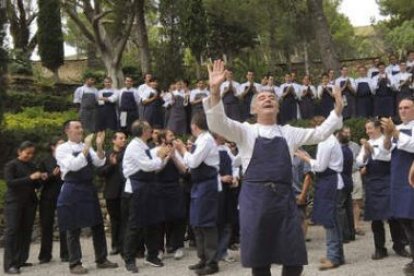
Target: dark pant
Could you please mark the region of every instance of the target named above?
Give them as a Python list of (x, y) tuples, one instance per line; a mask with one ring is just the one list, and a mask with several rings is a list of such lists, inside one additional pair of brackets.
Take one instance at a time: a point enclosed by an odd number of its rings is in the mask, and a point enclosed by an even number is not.
[[(410, 250), (412, 252), (414, 252), (414, 220), (412, 219), (400, 219), (401, 224), (403, 228), (407, 239), (409, 244)], [(414, 254), (412, 254), (413, 262), (414, 260)]]
[(218, 234), (217, 227), (194, 227), (193, 229), (196, 241), (197, 255), (201, 262), (207, 265), (213, 265), (211, 266), (217, 265), (216, 257), (218, 246)]
[(345, 187), (341, 190), (340, 195), (340, 203), (341, 207), (338, 211), (338, 215), (340, 216), (340, 223), (342, 228), (343, 234), (343, 240), (346, 241), (355, 240), (355, 230), (353, 212), (352, 192), (352, 188), (350, 189)]
[[(56, 203), (56, 199), (41, 199), (39, 203), (39, 212), (41, 231), (41, 246), (38, 258), (39, 260), (48, 261), (52, 259), (53, 235), (55, 217)], [(63, 231), (59, 231), (60, 249), (60, 258), (64, 259), (68, 258), (68, 253), (66, 233)]]
[[(184, 247), (184, 239), (186, 228), (186, 220), (184, 219), (177, 219), (179, 220), (169, 221), (162, 224), (161, 231), (160, 250), (164, 250), (166, 248), (173, 251)], [(165, 241), (165, 247), (164, 244), (164, 239)]]
[(122, 219), (121, 212), (121, 201), (120, 197), (115, 199), (106, 199), (106, 205), (108, 213), (110, 218), (111, 228), (111, 248), (116, 251), (120, 251), (122, 247), (121, 234), (121, 228), (122, 222), (121, 224)]
[[(282, 271), (282, 276), (300, 276), (303, 270), (303, 266), (283, 266)], [(269, 266), (263, 267), (252, 268), (252, 276), (271, 276), (271, 269), (270, 264)]]
[(232, 224), (228, 223), (226, 223), (226, 224), (218, 226), (218, 244), (217, 255), (216, 260), (219, 261), (224, 258), (227, 254), (227, 250), (230, 244), (230, 241), (232, 233)]
[(29, 201), (27, 202), (18, 202), (6, 203), (4, 209), (5, 222), (4, 239), (4, 259), (3, 264), (5, 272), (12, 267), (17, 267), (26, 262), (29, 256), (30, 247), (32, 232), (36, 211), (37, 201)]
[[(101, 263), (105, 261), (107, 257), (107, 247), (105, 233), (103, 224), (99, 224), (91, 227), (93, 243), (94, 250), (95, 256), (95, 263)], [(80, 228), (76, 229), (66, 231), (67, 236), (67, 240), (69, 256), (69, 264), (70, 268), (75, 266), (81, 264), (82, 254), (81, 250), (80, 239), (81, 229)]]
[[(130, 203), (130, 199), (131, 201), (132, 194), (128, 193), (123, 193), (121, 200), (121, 221), (120, 238), (120, 242), (119, 247), (121, 251), (121, 255), (123, 255), (124, 256), (126, 232), (127, 232), (129, 215)], [(139, 252), (143, 253), (145, 252), (144, 241), (142, 237), (141, 236), (140, 240), (136, 244), (136, 251), (134, 252)]]
[[(391, 235), (393, 243), (393, 250), (402, 250), (405, 246), (404, 241), (405, 237), (402, 226), (401, 226), (400, 222), (394, 219), (388, 220)], [(374, 238), (374, 242), (376, 250), (385, 250), (385, 230), (383, 220), (371, 221), (371, 228), (373, 232)]]
[(143, 228), (127, 227), (126, 232), (124, 243), (124, 257), (125, 263), (129, 264), (135, 262), (135, 258), (137, 251), (137, 244), (143, 239), (148, 252), (147, 259), (152, 259), (157, 258), (159, 250), (160, 239), (161, 235), (161, 228), (159, 224), (148, 226)]

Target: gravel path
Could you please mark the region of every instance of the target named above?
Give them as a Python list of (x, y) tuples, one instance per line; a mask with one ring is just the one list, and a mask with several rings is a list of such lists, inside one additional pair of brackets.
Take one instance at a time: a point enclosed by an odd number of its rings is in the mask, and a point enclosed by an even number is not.
[[(391, 248), (389, 232), (387, 232), (387, 246), (389, 250), (390, 256), (384, 260), (376, 261), (372, 261), (370, 257), (373, 251), (373, 242), (372, 235), (370, 231), (370, 225), (366, 223), (364, 227), (367, 234), (364, 236), (359, 236), (356, 241), (345, 245), (345, 250), (346, 264), (337, 269), (325, 272), (318, 272), (319, 258), (325, 255), (325, 245), (324, 232), (322, 227), (316, 226), (310, 227), (308, 237), (312, 239), (307, 245), (310, 265), (306, 266), (303, 275), (308, 276), (314, 275), (339, 276), (380, 276), (393, 275), (391, 276), (403, 275), (402, 270), (403, 265), (409, 262), (409, 259), (396, 256)], [(194, 275), (194, 273), (188, 270), (187, 266), (198, 261), (194, 249), (186, 249), (186, 257), (179, 261), (167, 256), (164, 260), (165, 266), (161, 268), (148, 267), (143, 265), (143, 260), (139, 259), (137, 263), (140, 271), (138, 275), (154, 275), (159, 276), (164, 275), (173, 276)], [(22, 274), (33, 275), (70, 275), (67, 264), (62, 264), (57, 258), (49, 264), (43, 265), (39, 265), (37, 261), (37, 256), (39, 249), (39, 243), (34, 243), (31, 248), (31, 253), (29, 261), (36, 264), (32, 267), (22, 269)], [(94, 263), (93, 249), (91, 239), (82, 239), (82, 245), (84, 266), (89, 269), (89, 274), (102, 276), (107, 275), (130, 275), (123, 266), (124, 264), (119, 256), (110, 256), (109, 260), (118, 262), (120, 268), (109, 270), (97, 270)], [(220, 263), (220, 273), (217, 275), (242, 276), (250, 276), (250, 270), (241, 267), (240, 263), (237, 262), (232, 264)], [(273, 275), (280, 275), (281, 266), (273, 266), (272, 271)], [(230, 251), (237, 259), (239, 253)], [(58, 248), (58, 243), (55, 241), (54, 248)], [(2, 267), (3, 258), (1, 256), (0, 263)], [(1, 249), (0, 254), (3, 255), (3, 249)], [(56, 249), (55, 256), (57, 256)]]

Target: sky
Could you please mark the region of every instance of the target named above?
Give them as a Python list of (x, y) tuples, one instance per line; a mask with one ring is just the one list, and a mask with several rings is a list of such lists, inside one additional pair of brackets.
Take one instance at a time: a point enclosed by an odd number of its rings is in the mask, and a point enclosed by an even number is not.
[(339, 8), (339, 11), (344, 14), (349, 18), (352, 25), (355, 26), (365, 26), (371, 24), (371, 18), (375, 18), (376, 22), (377, 21), (385, 18), (380, 15), (378, 5), (375, 0), (343, 0)]

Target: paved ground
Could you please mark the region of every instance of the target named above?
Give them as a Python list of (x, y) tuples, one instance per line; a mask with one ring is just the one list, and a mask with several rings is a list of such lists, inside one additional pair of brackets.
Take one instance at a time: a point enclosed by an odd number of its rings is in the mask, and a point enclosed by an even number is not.
[[(308, 276), (314, 275), (331, 276), (378, 276), (393, 275), (391, 276), (403, 275), (402, 270), (403, 265), (410, 261), (409, 259), (398, 257), (392, 252), (391, 247), (389, 233), (387, 233), (387, 246), (389, 249), (390, 256), (384, 260), (374, 261), (370, 259), (373, 249), (373, 242), (369, 224), (364, 224), (366, 235), (349, 244), (345, 245), (345, 249), (346, 265), (342, 266), (338, 269), (325, 272), (318, 271), (318, 266), (319, 258), (325, 254), (324, 233), (322, 228), (318, 226), (310, 227), (308, 236), (312, 239), (307, 245), (310, 265), (306, 266), (303, 275)], [(137, 263), (139, 267), (140, 271), (138, 275), (154, 275), (159, 276), (163, 275), (176, 276), (195, 275), (186, 268), (197, 261), (194, 249), (186, 249), (186, 257), (180, 261), (176, 261), (172, 258), (167, 256), (164, 260), (165, 264), (164, 268), (154, 268), (143, 265), (143, 260), (139, 259)], [(29, 261), (35, 263), (35, 266), (23, 269), (22, 274), (43, 276), (44, 275), (69, 275), (67, 264), (62, 264), (57, 259), (49, 264), (40, 266), (37, 262), (37, 256), (39, 248), (39, 243), (32, 244), (31, 255)], [(91, 275), (131, 275), (123, 268), (123, 263), (118, 255), (109, 259), (118, 262), (120, 268), (112, 270), (97, 270), (94, 263), (92, 243), (91, 239), (83, 239), (82, 244), (84, 259), (84, 265), (88, 268)], [(242, 268), (239, 262), (231, 264), (220, 263), (220, 273), (217, 275), (242, 276), (250, 276), (250, 270)], [(273, 266), (272, 271), (273, 275), (280, 275), (281, 266)], [(236, 258), (238, 256), (237, 252), (232, 252)], [(56, 241), (54, 248), (58, 248), (58, 244)], [(0, 255), (3, 255), (3, 249), (0, 249)], [(2, 268), (2, 256), (0, 262)]]

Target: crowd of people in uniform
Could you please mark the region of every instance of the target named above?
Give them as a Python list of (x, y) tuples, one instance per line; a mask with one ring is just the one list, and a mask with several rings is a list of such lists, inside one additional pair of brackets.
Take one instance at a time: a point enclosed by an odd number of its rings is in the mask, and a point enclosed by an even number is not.
[[(36, 145), (28, 141), (22, 143), (18, 150), (18, 156), (4, 167), (4, 173), (7, 186), (4, 211), (6, 223), (5, 231), (4, 272), (10, 274), (20, 274), (21, 268), (32, 266), (28, 261), (32, 229), (38, 204), (41, 230), (41, 246), (38, 258), (41, 264), (51, 262), (55, 213), (60, 234), (60, 257), (73, 274), (85, 274), (89, 271), (83, 266), (80, 242), (81, 229), (90, 226), (97, 268), (104, 269), (117, 268), (118, 264), (108, 260), (108, 255), (121, 254), (127, 271), (138, 273), (136, 258), (145, 258), (145, 263), (155, 267), (163, 266), (163, 254), (172, 254), (177, 261), (185, 256), (185, 241), (196, 247), (199, 262), (188, 267), (198, 275), (217, 274), (220, 261), (235, 262), (228, 250), (240, 250), (241, 264), (252, 269), (252, 276), (270, 275), (271, 264), (283, 264), (282, 276), (300, 276), (308, 260), (305, 243), (310, 189), (314, 188), (311, 222), (324, 226), (326, 233), (326, 257), (320, 259), (320, 270), (334, 269), (345, 264), (343, 244), (355, 240), (355, 235), (363, 235), (359, 219), (363, 207), (365, 219), (371, 221), (374, 238), (373, 261), (386, 257), (384, 221), (388, 221), (395, 253), (400, 256), (411, 258), (414, 251), (414, 167), (414, 140), (411, 133), (414, 122), (414, 108), (412, 76), (414, 52), (410, 52), (407, 62), (397, 62), (391, 58), (389, 67), (375, 60), (375, 64), (369, 71), (363, 66), (358, 67), (361, 78), (354, 80), (348, 76), (346, 66), (341, 67), (341, 76), (335, 80), (331, 71), (323, 75), (321, 85), (315, 90), (308, 75), (303, 78), (303, 85), (296, 84), (294, 75), (286, 73), (284, 84), (277, 86), (272, 76), (265, 76), (260, 84), (254, 82), (254, 72), (246, 73), (247, 82), (240, 84), (233, 80), (232, 72), (219, 59), (209, 66), (209, 90), (205, 81), (197, 80), (197, 88), (190, 91), (186, 81), (177, 81), (165, 92), (158, 92), (156, 79), (150, 74), (145, 74), (145, 83), (135, 90), (132, 77), (125, 77), (125, 87), (119, 90), (111, 88), (111, 78), (105, 78), (103, 90), (94, 88), (94, 78), (87, 78), (84, 85), (75, 91), (74, 102), (79, 104), (79, 120), (66, 121), (63, 127), (67, 139), (57, 138), (50, 142), (50, 155), (38, 165), (33, 163)], [(93, 183), (97, 175), (105, 182), (103, 193), (111, 225), (111, 250), (108, 254), (103, 220), (96, 187)], [(368, 139), (362, 139), (358, 144), (350, 140), (350, 129), (342, 125), (343, 120), (355, 116), (368, 118), (365, 126)], [(285, 123), (299, 118), (310, 119), (314, 128), (293, 127)], [(301, 146), (318, 144), (315, 158), (311, 157)], [(405, 275), (414, 275), (414, 260), (404, 267)], [(396, 126), (390, 118), (396, 111), (402, 123)], [(111, 133), (111, 145), (105, 147), (105, 133)], [(179, 139), (190, 132), (187, 142)]]

